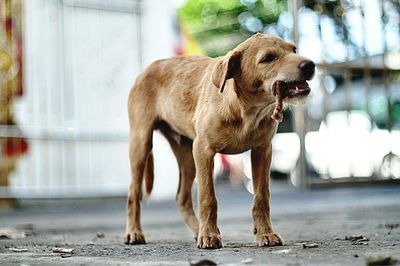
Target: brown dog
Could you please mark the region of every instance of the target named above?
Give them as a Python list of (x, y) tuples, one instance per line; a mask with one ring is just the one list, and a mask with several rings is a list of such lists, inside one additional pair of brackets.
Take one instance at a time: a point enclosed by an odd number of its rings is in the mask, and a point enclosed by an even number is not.
[[(170, 58), (154, 62), (138, 78), (130, 93), (128, 105), (131, 132), (130, 137), (130, 157), (132, 178), (127, 201), (127, 219), (125, 244), (141, 244), (145, 243), (140, 221), (140, 204), (142, 197), (142, 184), (144, 178), (147, 193), (151, 193), (153, 181), (152, 132), (158, 128), (168, 140), (177, 159), (180, 172), (180, 180), (176, 199), (185, 222), (197, 238), (197, 247), (202, 248), (221, 248), (222, 244), (217, 222), (217, 203), (213, 182), (213, 158), (216, 153), (235, 154), (251, 149), (252, 176), (254, 189), (254, 200), (252, 210), (256, 242), (261, 246), (282, 245), (283, 240), (272, 228), (269, 203), (269, 171), (271, 160), (271, 141), (276, 131), (278, 123), (270, 118), (276, 106), (275, 93), (287, 104), (293, 100), (306, 97), (311, 92), (306, 80), (310, 80), (314, 74), (314, 62), (295, 54), (295, 46), (279, 38), (256, 34), (245, 41), (222, 58), (211, 58), (203, 56)], [(195, 175), (198, 179), (199, 221), (193, 209), (191, 190)]]

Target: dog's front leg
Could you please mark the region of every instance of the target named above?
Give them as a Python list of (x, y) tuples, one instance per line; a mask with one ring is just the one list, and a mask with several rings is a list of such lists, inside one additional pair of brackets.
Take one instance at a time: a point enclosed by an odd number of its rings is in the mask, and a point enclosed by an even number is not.
[(198, 248), (214, 249), (222, 247), (221, 237), (217, 225), (217, 202), (215, 194), (212, 174), (214, 165), (213, 163), (215, 152), (210, 149), (207, 144), (195, 138), (193, 145), (193, 153), (196, 169), (196, 173), (198, 180), (199, 225), (199, 232), (197, 240), (197, 244)]
[(254, 223), (254, 232), (257, 244), (260, 246), (274, 246), (283, 244), (283, 240), (278, 233), (273, 232), (270, 214), (270, 193), (269, 184), (272, 149), (271, 145), (265, 145), (265, 146), (256, 148), (251, 150), (252, 175), (254, 194), (253, 206), (252, 211)]

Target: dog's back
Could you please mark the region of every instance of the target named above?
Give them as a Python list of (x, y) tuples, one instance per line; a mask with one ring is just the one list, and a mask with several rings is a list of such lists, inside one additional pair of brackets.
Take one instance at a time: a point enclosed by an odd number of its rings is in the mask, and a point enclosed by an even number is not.
[(161, 120), (165, 121), (172, 126), (174, 130), (187, 137), (194, 138), (195, 135), (192, 121), (196, 106), (202, 90), (205, 85), (210, 83), (208, 75), (212, 70), (214, 59), (204, 56), (181, 56), (156, 61), (147, 67), (143, 73), (138, 77), (131, 91), (129, 98), (129, 111), (130, 119), (134, 119), (133, 114), (141, 113), (145, 116), (157, 117), (157, 120)]

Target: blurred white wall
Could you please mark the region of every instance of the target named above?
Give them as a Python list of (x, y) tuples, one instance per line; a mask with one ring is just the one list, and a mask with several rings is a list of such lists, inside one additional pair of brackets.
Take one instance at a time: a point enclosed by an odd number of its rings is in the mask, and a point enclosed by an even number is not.
[[(25, 72), (25, 89), (24, 94), (15, 105), (17, 122), (27, 137), (31, 137), (29, 154), (20, 161), (11, 181), (13, 194), (22, 197), (28, 197), (104, 195), (122, 195), (126, 193), (130, 180), (130, 174), (128, 156), (128, 135), (129, 131), (126, 107), (128, 93), (136, 77), (145, 66), (156, 59), (173, 56), (173, 47), (175, 35), (173, 30), (174, 10), (169, 1), (161, 0), (142, 1), (140, 8), (135, 1), (125, 0), (104, 1), (98, 0), (36, 0), (25, 2), (24, 68)], [(154, 198), (172, 197), (177, 189), (178, 172), (175, 160), (165, 140), (156, 134), (154, 139), (156, 172)]]

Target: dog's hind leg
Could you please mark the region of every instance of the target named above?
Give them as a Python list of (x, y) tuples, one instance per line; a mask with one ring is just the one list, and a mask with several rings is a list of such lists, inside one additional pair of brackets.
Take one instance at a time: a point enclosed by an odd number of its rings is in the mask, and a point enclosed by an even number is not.
[(146, 165), (151, 164), (152, 167), (152, 134), (154, 127), (154, 123), (147, 118), (145, 121), (143, 114), (137, 113), (131, 114), (131, 131), (129, 151), (132, 179), (128, 194), (127, 205), (127, 218), (125, 238), (125, 244), (144, 244), (145, 241), (141, 226), (140, 218), (142, 194), (142, 187), (145, 170)]
[(194, 235), (195, 239), (197, 239), (198, 232), (199, 228), (199, 223), (194, 211), (192, 197), (192, 188), (193, 182), (195, 178), (195, 168), (192, 151), (192, 140), (182, 136), (177, 135), (177, 133), (172, 131), (168, 126), (163, 126), (159, 128), (163, 134), (167, 139), (174, 153), (178, 163), (180, 175), (178, 189), (176, 197), (176, 201), (185, 222), (188, 227), (190, 228)]
[(192, 144), (190, 140), (190, 143), (182, 143), (177, 147), (173, 148), (176, 157), (178, 161), (180, 173), (179, 185), (176, 197), (176, 200), (179, 207), (182, 215), (186, 224), (192, 231), (197, 242), (197, 238), (199, 227), (199, 223), (194, 211), (193, 207), (192, 194), (192, 188), (193, 182), (195, 178), (195, 167), (192, 152)]

